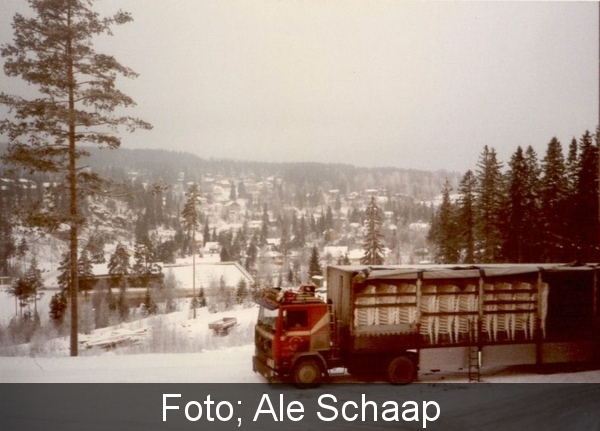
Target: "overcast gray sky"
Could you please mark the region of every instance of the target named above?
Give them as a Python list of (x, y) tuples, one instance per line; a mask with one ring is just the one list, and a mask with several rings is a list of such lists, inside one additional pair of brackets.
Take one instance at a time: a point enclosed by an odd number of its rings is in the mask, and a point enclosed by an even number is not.
[[(578, 139), (586, 129), (594, 130), (598, 122), (598, 2), (432, 2), (353, 0), (99, 0), (95, 8), (104, 15), (122, 8), (132, 13), (135, 22), (116, 28), (114, 36), (97, 41), (98, 50), (109, 53), (140, 74), (138, 80), (123, 80), (119, 86), (139, 103), (130, 113), (151, 122), (155, 129), (124, 135), (124, 147), (161, 148), (193, 152), (201, 156), (247, 160), (340, 162), (364, 166), (390, 166), (431, 170), (443, 169), (461, 171), (473, 169), (484, 145), (494, 146), (505, 163), (518, 146), (532, 145), (542, 159), (549, 139), (557, 135), (565, 149), (573, 136)], [(14, 0), (1, 0), (0, 42), (13, 40), (9, 24), (14, 11), (24, 6)], [(0, 76), (0, 91), (15, 92), (17, 81)]]

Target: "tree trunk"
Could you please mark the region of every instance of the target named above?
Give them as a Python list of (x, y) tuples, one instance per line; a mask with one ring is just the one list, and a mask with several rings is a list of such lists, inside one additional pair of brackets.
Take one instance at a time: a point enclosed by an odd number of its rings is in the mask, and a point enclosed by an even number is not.
[[(70, 292), (71, 312), (70, 351), (70, 356), (78, 356), (78, 275), (77, 260), (78, 238), (78, 231), (77, 184), (76, 147), (75, 112), (75, 104), (74, 99), (75, 83), (72, 46), (72, 41), (70, 35), (67, 41), (68, 74), (69, 86), (69, 98), (68, 102), (70, 116), (69, 117), (69, 166), (68, 173), (70, 196), (70, 256), (71, 260), (70, 264), (71, 280)], [(67, 28), (71, 29), (71, 11), (69, 8)]]

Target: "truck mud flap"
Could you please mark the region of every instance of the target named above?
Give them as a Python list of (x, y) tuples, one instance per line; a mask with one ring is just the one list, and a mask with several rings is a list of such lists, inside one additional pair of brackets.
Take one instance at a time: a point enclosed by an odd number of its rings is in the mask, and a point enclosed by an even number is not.
[(253, 371), (262, 375), (265, 379), (270, 380), (275, 376), (275, 372), (269, 367), (260, 360), (257, 356), (253, 356)]

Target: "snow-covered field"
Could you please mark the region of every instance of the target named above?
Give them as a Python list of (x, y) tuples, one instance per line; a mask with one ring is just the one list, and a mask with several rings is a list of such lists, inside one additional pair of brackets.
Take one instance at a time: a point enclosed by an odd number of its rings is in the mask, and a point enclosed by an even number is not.
[[(89, 335), (80, 335), (80, 357), (69, 357), (69, 337), (49, 340), (44, 345), (44, 353), (40, 356), (30, 356), (30, 346), (20, 346), (20, 352), (12, 352), (20, 356), (0, 357), (0, 383), (14, 383), (86, 382), (93, 383), (111, 382), (166, 383), (251, 383), (265, 381), (258, 375), (253, 373), (251, 362), (253, 351), (253, 327), (258, 311), (257, 307), (239, 308), (230, 312), (211, 314), (205, 309), (197, 309), (197, 316), (194, 320), (186, 302), (178, 312), (143, 319), (114, 327), (95, 330)], [(525, 368), (484, 369), (482, 380), (486, 382), (525, 382), (600, 383), (600, 371), (589, 371), (547, 374), (538, 374)], [(226, 316), (237, 317), (238, 325), (225, 337), (213, 335), (207, 324)], [(466, 373), (421, 373), (420, 382), (467, 382)], [(332, 382), (353, 382), (352, 378), (338, 369), (332, 376)], [(112, 342), (122, 346), (109, 350), (99, 347)]]

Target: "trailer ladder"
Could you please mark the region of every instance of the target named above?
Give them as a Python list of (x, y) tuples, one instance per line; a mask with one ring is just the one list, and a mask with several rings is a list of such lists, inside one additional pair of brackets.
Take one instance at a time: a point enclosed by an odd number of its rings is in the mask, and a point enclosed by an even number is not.
[(328, 310), (330, 322), (329, 324), (330, 334), (330, 359), (334, 360), (339, 359), (340, 347), (338, 337), (337, 322), (334, 309), (332, 304), (328, 304)]
[(469, 319), (469, 334), (468, 357), (468, 378), (469, 382), (478, 383), (480, 380), (480, 357), (479, 340), (477, 328), (477, 324), (473, 319)]

